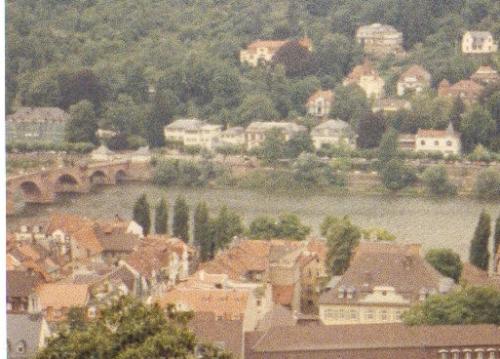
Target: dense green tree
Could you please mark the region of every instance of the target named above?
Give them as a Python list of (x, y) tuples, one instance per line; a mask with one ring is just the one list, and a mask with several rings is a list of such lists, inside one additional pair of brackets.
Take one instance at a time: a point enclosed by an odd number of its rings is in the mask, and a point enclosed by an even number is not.
[(331, 116), (350, 123), (356, 129), (360, 120), (370, 112), (370, 107), (365, 93), (362, 89), (355, 85), (343, 86), (340, 85), (335, 88), (335, 101), (331, 111)]
[(215, 253), (215, 245), (212, 230), (210, 225), (210, 221), (209, 214), (207, 206), (205, 202), (200, 202), (195, 209), (194, 213), (194, 217), (193, 238), (194, 242), (198, 247), (201, 261), (206, 261), (212, 259)]
[(213, 223), (214, 237), (215, 245), (217, 249), (222, 249), (227, 247), (235, 236), (237, 236), (243, 233), (244, 229), (241, 218), (235, 213), (231, 211), (224, 205), (220, 210), (216, 219)]
[(405, 164), (403, 160), (397, 159), (392, 159), (383, 166), (380, 172), (383, 185), (388, 189), (394, 191), (400, 190), (414, 183), (417, 178), (415, 170), (411, 167)]
[(278, 237), (278, 230), (276, 220), (267, 216), (259, 216), (254, 219), (250, 224), (248, 229), (249, 237), (255, 239), (265, 239), (269, 240)]
[(496, 220), (495, 225), (495, 232), (493, 242), (494, 240), (494, 249), (493, 253), (495, 254), (499, 253), (498, 250), (500, 246), (500, 215), (499, 215)]
[(73, 73), (64, 72), (59, 75), (59, 87), (62, 98), (60, 104), (61, 108), (66, 108), (83, 100), (87, 100), (91, 102), (96, 110), (96, 112), (100, 112), (101, 104), (107, 99), (107, 94), (106, 90), (101, 83), (99, 79), (91, 69), (83, 69)]
[(277, 164), (278, 160), (284, 158), (285, 144), (285, 140), (283, 132), (277, 128), (273, 128), (265, 132), (265, 138), (262, 144), (259, 149), (259, 157), (265, 164), (269, 165), (273, 165)]
[(235, 125), (245, 125), (253, 121), (259, 120), (268, 121), (277, 119), (279, 115), (273, 103), (270, 98), (264, 95), (247, 95), (238, 109), (238, 118), (235, 123)]
[(423, 182), (427, 189), (427, 190), (431, 195), (438, 196), (450, 195), (456, 193), (456, 186), (452, 184), (449, 180), (447, 170), (443, 165), (438, 166), (428, 167), (424, 172), (422, 176)]
[(70, 107), (69, 112), (70, 116), (65, 128), (65, 140), (69, 142), (88, 142), (97, 143), (96, 132), (98, 128), (96, 116), (91, 102), (84, 100)]
[(427, 252), (425, 257), (426, 261), (432, 265), (438, 271), (445, 276), (451, 278), (458, 283), (459, 279), (460, 279), (463, 267), (460, 257), (458, 254), (449, 249), (432, 249)]
[(187, 203), (184, 197), (178, 196), (176, 200), (174, 205), (173, 220), (173, 236), (182, 239), (186, 244), (189, 240), (189, 208)]
[(353, 225), (348, 217), (345, 217), (337, 221), (329, 221), (330, 225), (326, 231), (326, 237), (328, 250), (327, 255), (326, 266), (332, 275), (341, 275), (346, 271), (349, 265), (353, 251), (357, 246), (361, 237), (361, 231), (357, 226)]
[(386, 123), (385, 119), (381, 113), (372, 114), (370, 111), (363, 116), (361, 118), (358, 125), (358, 134), (357, 143), (359, 147), (364, 149), (375, 148), (379, 146), (381, 140), (384, 133), (386, 129)]
[(168, 205), (167, 201), (163, 198), (162, 198), (155, 209), (155, 233), (160, 234), (167, 234), (168, 232)]
[(300, 220), (298, 216), (294, 214), (282, 214), (279, 218), (277, 225), (278, 238), (298, 240), (304, 240), (310, 232), (310, 227), (301, 224)]
[(500, 291), (491, 287), (466, 287), (443, 295), (435, 295), (428, 298), (422, 303), (416, 305), (408, 311), (403, 314), (403, 320), (406, 324), (413, 325), (455, 325), (478, 324), (500, 324)]
[(314, 152), (314, 146), (310, 134), (307, 132), (300, 132), (294, 136), (288, 141), (286, 142), (284, 150), (284, 156), (291, 158), (297, 158), (300, 154), (305, 153), (310, 153)]
[[(130, 297), (122, 297), (101, 309), (99, 320), (89, 322), (79, 326), (63, 325), (60, 331), (50, 339), (46, 347), (37, 354), (36, 359), (59, 359), (66, 358), (70, 355), (75, 358), (125, 358), (129, 359), (164, 358), (193, 358), (198, 344), (196, 338), (186, 325), (192, 316), (190, 312), (184, 313), (177, 312), (171, 307), (167, 308), (167, 313), (157, 305), (147, 305)], [(202, 352), (206, 352), (203, 358), (231, 358), (229, 355), (215, 349), (215, 347), (201, 345)]]
[(473, 238), (471, 242), (469, 254), (469, 259), (470, 263), (483, 270), (488, 270), (489, 260), (490, 255), (488, 249), (489, 239), (491, 232), (490, 225), (491, 227), (491, 219), (489, 214), (484, 211), (482, 211), (480, 215), (478, 223), (475, 230)]
[(453, 126), (453, 128), (457, 130), (460, 129), (461, 118), (463, 114), (466, 110), (465, 104), (459, 96), (458, 96), (453, 99), (453, 104), (450, 111), (449, 119)]
[(293, 40), (288, 42), (279, 48), (278, 50), (274, 55), (272, 61), (274, 65), (280, 64), (284, 66), (286, 71), (286, 75), (292, 77), (302, 77), (312, 74), (314, 67), (314, 59), (311, 52), (297, 40)]
[(472, 151), (477, 144), (481, 144), (488, 147), (491, 144), (492, 136), (496, 131), (496, 124), (488, 111), (476, 104), (473, 108), (465, 113), (462, 118), (460, 130), (462, 134), (462, 143), (463, 147), (466, 152)]
[(339, 171), (335, 171), (329, 164), (322, 161), (319, 157), (314, 154), (308, 153), (302, 153), (293, 164), (293, 178), (306, 189), (311, 189), (320, 186), (336, 185), (341, 186), (345, 185), (345, 179)]
[(379, 147), (378, 156), (379, 163), (382, 167), (390, 161), (398, 157), (398, 151), (399, 153), (398, 144), (398, 133), (393, 128), (389, 128), (384, 134), (381, 139)]
[(140, 125), (144, 120), (145, 115), (141, 110), (134, 102), (132, 98), (128, 95), (120, 94), (115, 102), (107, 103), (102, 122), (103, 127), (116, 131), (117, 133), (130, 135), (133, 134), (137, 134), (142, 127)]
[(22, 92), (22, 102), (26, 105), (36, 107), (48, 107), (57, 106), (61, 100), (61, 92), (55, 71), (45, 70), (37, 73), (33, 76), (26, 78), (21, 81), (20, 89)]
[(150, 231), (151, 224), (150, 213), (150, 206), (148, 202), (146, 194), (142, 194), (136, 201), (133, 208), (133, 220), (141, 226), (143, 230), (143, 235), (148, 235)]
[(488, 168), (483, 170), (477, 175), (476, 180), (474, 186), (474, 192), (475, 196), (481, 199), (495, 200), (500, 198), (500, 172), (494, 168)]

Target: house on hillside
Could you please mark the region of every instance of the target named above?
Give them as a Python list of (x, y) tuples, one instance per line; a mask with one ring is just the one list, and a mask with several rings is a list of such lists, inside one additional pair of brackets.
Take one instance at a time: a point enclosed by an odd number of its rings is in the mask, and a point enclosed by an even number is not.
[(379, 112), (386, 112), (384, 113), (396, 112), (402, 110), (411, 110), (411, 103), (406, 100), (398, 98), (383, 98), (373, 102), (372, 106), (372, 110), (374, 113)]
[(316, 149), (320, 149), (325, 145), (345, 145), (352, 148), (356, 147), (356, 135), (349, 124), (347, 122), (339, 120), (328, 120), (311, 129), (311, 138)]
[(30, 142), (34, 141), (56, 143), (64, 142), (64, 131), (66, 124), (69, 119), (69, 114), (60, 108), (54, 107), (21, 107), (14, 113), (6, 116), (5, 120), (6, 132), (6, 140), (14, 142)]
[(385, 82), (380, 76), (376, 70), (371, 63), (366, 59), (363, 64), (355, 66), (351, 72), (343, 81), (343, 86), (354, 85), (358, 85), (362, 89), (363, 89), (367, 97), (368, 98), (372, 98), (379, 99), (384, 97), (384, 88)]
[(245, 129), (245, 139), (247, 150), (251, 150), (252, 149), (260, 146), (264, 141), (266, 137), (267, 132), (273, 129), (278, 129), (283, 135), (285, 141), (289, 141), (293, 137), (302, 132), (307, 132), (307, 130), (304, 126), (296, 124), (292, 122), (267, 122), (257, 121), (252, 123)]
[(318, 117), (328, 117), (331, 111), (333, 104), (335, 96), (334, 92), (331, 90), (318, 90), (312, 94), (309, 98), (306, 104), (307, 112), (310, 115)]
[(498, 47), (493, 36), (490, 32), (486, 31), (467, 31), (463, 36), (461, 46), (463, 54), (488, 54), (497, 52)]
[(219, 145), (222, 146), (226, 146), (245, 147), (245, 128), (237, 126), (235, 127), (230, 127), (221, 133)]
[(392, 54), (396, 55), (405, 53), (402, 45), (403, 43), (403, 34), (395, 29), (393, 26), (377, 23), (372, 24), (359, 27), (356, 33), (356, 40), (364, 49), (365, 53), (380, 57)]
[(489, 86), (487, 85), (495, 84), (500, 82), (500, 77), (497, 71), (492, 68), (493, 67), (487, 66), (480, 66), (476, 72), (475, 73), (471, 75), (470, 79), (475, 82), (484, 86)]
[(210, 124), (205, 121), (193, 118), (194, 119), (179, 119), (164, 127), (164, 133), (165, 139), (169, 142), (178, 143), (190, 147), (198, 147), (210, 150), (216, 147), (219, 143), (222, 130), (222, 125)]
[(484, 89), (483, 86), (471, 80), (462, 80), (452, 85), (445, 79), (439, 83), (438, 88), (438, 96), (443, 97), (460, 97), (465, 104), (470, 105), (478, 101), (479, 97)]
[(461, 152), (461, 145), (460, 134), (454, 130), (451, 122), (446, 130), (419, 129), (415, 137), (415, 150), (425, 152), (439, 152), (446, 156), (447, 155), (459, 155)]
[[(274, 55), (282, 46), (286, 44), (290, 40), (256, 40), (248, 45), (246, 49), (240, 51), (240, 63), (255, 67), (262, 63), (267, 63), (271, 62)], [(306, 37), (299, 40), (299, 42), (302, 46), (312, 52), (312, 41)]]
[(402, 313), (414, 304), (423, 301), (432, 294), (446, 293), (454, 287), (453, 279), (444, 277), (425, 261), (420, 252), (420, 245), (407, 245), (377, 242), (361, 242), (355, 252), (347, 270), (342, 276), (332, 278), (334, 284), (319, 297), (319, 314), (322, 323), (326, 325), (384, 323), (400, 322)]
[(413, 65), (401, 74), (397, 83), (397, 92), (398, 96), (403, 96), (406, 92), (411, 91), (418, 93), (422, 92), (426, 88), (430, 88), (431, 84), (431, 77), (430, 73), (425, 70), (422, 66), (418, 65)]

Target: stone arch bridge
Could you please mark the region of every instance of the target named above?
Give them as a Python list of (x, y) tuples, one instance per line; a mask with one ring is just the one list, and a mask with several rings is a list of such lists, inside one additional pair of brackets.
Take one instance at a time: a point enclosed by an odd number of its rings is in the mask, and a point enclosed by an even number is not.
[(15, 201), (14, 197), (16, 192), (22, 192), (23, 203), (50, 203), (54, 202), (58, 193), (86, 193), (90, 191), (93, 185), (114, 185), (127, 178), (130, 165), (129, 161), (123, 161), (119, 162), (110, 162), (49, 169), (34, 173), (12, 176), (7, 179), (7, 214), (14, 214), (15, 210)]

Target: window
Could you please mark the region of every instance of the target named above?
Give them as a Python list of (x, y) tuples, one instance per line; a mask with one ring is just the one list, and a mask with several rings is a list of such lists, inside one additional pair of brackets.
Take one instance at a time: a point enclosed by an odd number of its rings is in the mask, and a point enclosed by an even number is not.
[(447, 146), (451, 147), (452, 145), (452, 141), (448, 140), (446, 143)]
[(439, 146), (439, 141), (435, 140), (437, 141), (434, 141), (434, 145), (437, 146)]
[(16, 352), (20, 354), (21, 354), (25, 353), (26, 349), (26, 343), (22, 340), (16, 344)]
[(424, 146), (426, 144), (425, 140), (421, 140), (421, 145)]
[(386, 310), (381, 310), (380, 315), (381, 320), (383, 321), (387, 321), (388, 319), (388, 315)]
[(373, 309), (367, 309), (365, 312), (365, 319), (368, 320), (373, 320), (374, 316), (374, 314)]
[(357, 320), (358, 318), (358, 311), (355, 309), (351, 309), (350, 312), (350, 319), (353, 320)]
[(400, 310), (396, 310), (394, 316), (396, 320), (400, 320), (401, 318), (401, 312)]

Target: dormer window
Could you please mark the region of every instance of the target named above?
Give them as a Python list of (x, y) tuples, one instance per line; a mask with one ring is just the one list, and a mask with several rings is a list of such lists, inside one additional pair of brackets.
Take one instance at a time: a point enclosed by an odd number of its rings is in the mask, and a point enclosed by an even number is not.
[(16, 352), (19, 354), (24, 354), (26, 351), (26, 343), (23, 339), (16, 344)]

